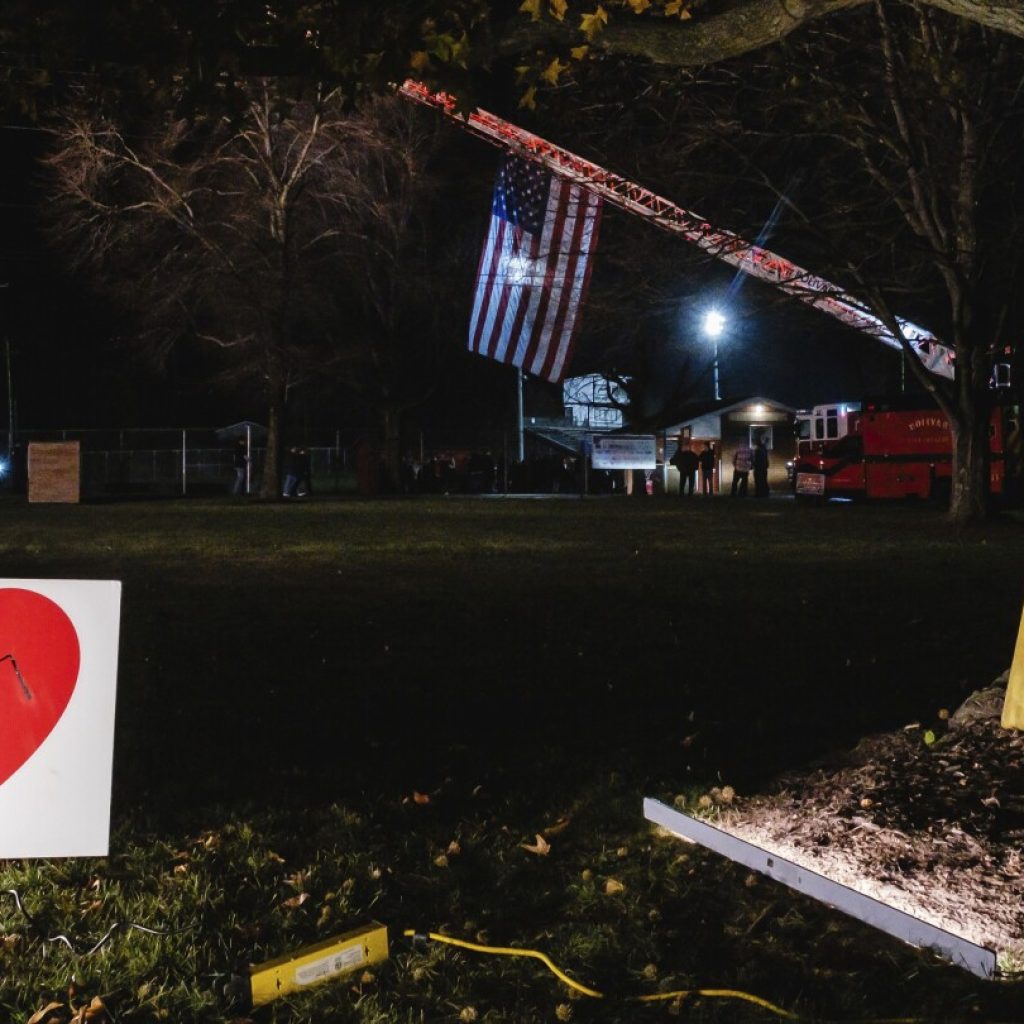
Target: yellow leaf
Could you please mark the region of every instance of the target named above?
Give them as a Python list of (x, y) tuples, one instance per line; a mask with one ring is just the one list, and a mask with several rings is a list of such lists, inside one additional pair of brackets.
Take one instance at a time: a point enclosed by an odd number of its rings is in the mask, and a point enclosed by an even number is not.
[(532, 110), (536, 109), (536, 88), (532, 86), (523, 94), (518, 103), (518, 107)]
[(87, 1022), (92, 1021), (98, 1021), (107, 1016), (106, 1008), (100, 997), (96, 996), (91, 1001), (88, 1007), (83, 1010), (81, 1014), (83, 1021)]
[(562, 64), (556, 56), (539, 76), (553, 86), (557, 86), (559, 75), (569, 66), (566, 64)]
[(593, 13), (581, 15), (580, 29), (589, 41), (593, 41), (607, 23), (608, 17), (606, 12), (603, 7), (599, 4)]
[(664, 11), (666, 17), (670, 17), (679, 13), (683, 5), (683, 0), (669, 0), (669, 2), (665, 4)]
[(418, 805), (426, 805), (431, 803), (431, 799), (429, 795), (414, 790), (413, 795), (413, 802)]
[(570, 53), (573, 59), (580, 61), (584, 59), (589, 51), (589, 46), (585, 44), (577, 47), (571, 48)]
[(537, 834), (535, 844), (521, 844), (522, 848), (528, 852), (541, 856), (545, 856), (550, 853), (551, 847), (542, 835)]
[(625, 885), (619, 881), (613, 878), (609, 878), (605, 885), (605, 895), (617, 895), (623, 893), (625, 890)]
[(571, 818), (567, 817), (562, 817), (549, 826), (545, 827), (544, 832), (546, 836), (552, 836), (557, 835), (565, 831), (569, 826), (571, 822)]
[(556, 20), (561, 21), (563, 20), (567, 10), (567, 0), (549, 0), (549, 8), (552, 15)]
[(523, 0), (519, 8), (519, 12), (531, 14), (531, 21), (538, 21), (541, 17), (541, 0)]
[(627, 0), (628, 4), (636, 14), (641, 14), (651, 6), (651, 0)]
[(429, 54), (425, 51), (414, 51), (410, 57), (409, 65), (412, 70), (418, 72), (422, 71), (429, 66), (430, 60)]
[(41, 1024), (63, 1008), (61, 1003), (51, 1002), (37, 1012), (28, 1020), (27, 1024)]

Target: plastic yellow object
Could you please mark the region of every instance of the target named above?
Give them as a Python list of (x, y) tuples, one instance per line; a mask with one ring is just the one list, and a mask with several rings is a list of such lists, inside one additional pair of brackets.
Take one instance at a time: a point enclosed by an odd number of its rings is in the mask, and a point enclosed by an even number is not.
[(1001, 724), (1003, 728), (1024, 729), (1024, 612), (1022, 618), (1010, 671), (1007, 690), (1002, 713)]
[(256, 1006), (266, 1004), (277, 998), (347, 974), (353, 971), (388, 959), (388, 939), (386, 926), (373, 922), (368, 925), (331, 938), (251, 968), (250, 977), (252, 1004)]

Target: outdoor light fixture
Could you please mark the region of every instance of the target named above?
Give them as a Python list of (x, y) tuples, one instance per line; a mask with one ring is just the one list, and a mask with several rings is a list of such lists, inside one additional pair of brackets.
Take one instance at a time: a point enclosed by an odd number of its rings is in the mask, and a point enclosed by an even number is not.
[(704, 316), (703, 329), (706, 336), (712, 339), (714, 348), (713, 372), (714, 392), (714, 397), (716, 401), (720, 400), (718, 350), (718, 339), (724, 331), (725, 321), (724, 315), (713, 307)]
[(725, 317), (716, 309), (712, 309), (706, 313), (704, 320), (704, 331), (707, 336), (713, 339), (718, 337), (722, 334), (725, 324)]

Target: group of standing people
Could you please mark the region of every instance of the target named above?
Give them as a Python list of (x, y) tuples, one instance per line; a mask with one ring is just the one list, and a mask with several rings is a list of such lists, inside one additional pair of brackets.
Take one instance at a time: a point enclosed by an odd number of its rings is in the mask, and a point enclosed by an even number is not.
[(748, 492), (748, 477), (752, 470), (754, 477), (754, 497), (765, 497), (769, 496), (768, 475), (769, 460), (767, 446), (763, 437), (759, 437), (753, 449), (746, 445), (741, 445), (735, 450), (733, 460), (733, 475), (731, 493), (733, 497), (745, 497)]
[[(694, 495), (698, 473), (701, 481), (701, 491), (705, 496), (713, 493), (714, 470), (717, 459), (712, 442), (705, 441), (701, 450), (696, 453), (689, 444), (680, 439), (679, 446), (669, 461), (680, 473), (680, 496)], [(769, 493), (768, 478), (769, 460), (767, 446), (763, 437), (759, 437), (753, 449), (748, 444), (742, 444), (734, 451), (731, 496), (745, 497), (748, 492), (748, 477), (753, 471), (754, 481), (754, 493), (756, 497), (767, 497)]]
[(710, 442), (705, 442), (701, 451), (697, 454), (691, 447), (681, 442), (669, 463), (676, 467), (680, 475), (680, 495), (694, 494), (698, 472), (700, 473), (702, 493), (706, 495), (713, 493), (713, 481), (716, 458), (714, 450)]

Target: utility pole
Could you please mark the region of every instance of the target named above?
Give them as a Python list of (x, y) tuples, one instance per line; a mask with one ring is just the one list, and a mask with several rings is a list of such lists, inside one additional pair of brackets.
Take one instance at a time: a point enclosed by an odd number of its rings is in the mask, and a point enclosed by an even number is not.
[[(7, 466), (7, 473), (13, 476), (13, 462), (15, 419), (15, 405), (14, 401), (10, 338), (4, 334), (8, 408)], [(0, 288), (5, 289), (9, 286), (9, 282), (1, 282)]]
[(8, 438), (7, 453), (8, 471), (13, 473), (13, 457), (15, 422), (15, 406), (14, 402), (10, 339), (5, 336), (5, 349), (8, 407)]

